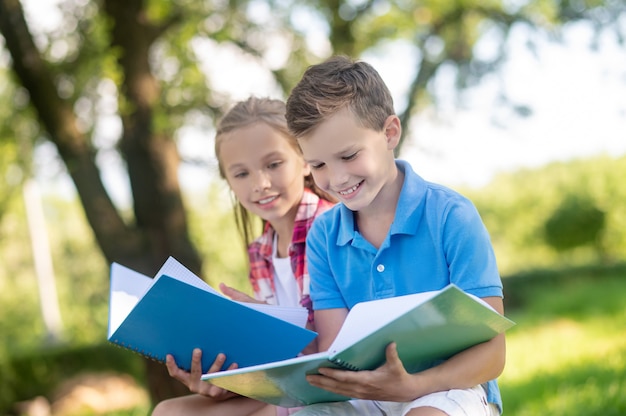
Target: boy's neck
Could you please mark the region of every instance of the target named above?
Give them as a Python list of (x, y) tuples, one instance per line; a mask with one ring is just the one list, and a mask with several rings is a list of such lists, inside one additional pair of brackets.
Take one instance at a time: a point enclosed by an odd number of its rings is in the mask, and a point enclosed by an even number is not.
[(365, 209), (354, 212), (355, 221), (360, 234), (376, 248), (381, 246), (388, 234), (395, 217), (396, 208), (404, 181), (404, 173), (396, 167), (394, 177), (389, 180), (383, 187), (372, 203)]

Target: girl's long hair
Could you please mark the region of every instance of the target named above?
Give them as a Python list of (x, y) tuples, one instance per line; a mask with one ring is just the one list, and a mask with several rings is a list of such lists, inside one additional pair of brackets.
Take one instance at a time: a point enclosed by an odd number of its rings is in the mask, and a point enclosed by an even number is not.
[[(220, 156), (220, 148), (226, 135), (236, 130), (258, 122), (262, 122), (279, 132), (296, 152), (301, 155), (301, 150), (294, 136), (290, 134), (285, 117), (285, 103), (281, 100), (266, 98), (251, 97), (246, 100), (238, 102), (221, 118), (217, 126), (215, 141), (215, 154), (217, 159), (220, 176), (226, 181), (226, 177)], [(249, 212), (243, 206), (231, 193), (233, 200), (235, 220), (246, 249), (253, 240), (257, 234), (254, 230), (255, 217)], [(335, 200), (316, 186), (310, 173), (304, 180), (304, 186), (323, 199), (334, 202)], [(264, 219), (261, 226), (265, 226)]]

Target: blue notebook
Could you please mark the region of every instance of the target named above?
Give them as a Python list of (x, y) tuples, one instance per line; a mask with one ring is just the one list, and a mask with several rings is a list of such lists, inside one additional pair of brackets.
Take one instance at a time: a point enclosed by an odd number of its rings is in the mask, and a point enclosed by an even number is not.
[(223, 368), (228, 368), (232, 362), (244, 367), (296, 357), (318, 334), (305, 328), (308, 313), (305, 308), (267, 305), (236, 302), (222, 295), (170, 256), (154, 279), (116, 263), (111, 265), (111, 278), (108, 341), (164, 363), (166, 354), (172, 354), (181, 368), (189, 370), (192, 352), (195, 347), (202, 349), (202, 372), (208, 371), (218, 353), (224, 353), (227, 358)]

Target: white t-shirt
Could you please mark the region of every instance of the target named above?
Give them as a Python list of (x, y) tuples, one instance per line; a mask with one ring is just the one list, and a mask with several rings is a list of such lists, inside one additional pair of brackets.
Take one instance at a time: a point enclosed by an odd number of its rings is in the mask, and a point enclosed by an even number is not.
[(277, 257), (277, 236), (274, 237), (272, 259), (274, 271), (274, 281), (277, 298), (277, 304), (281, 306), (300, 306), (297, 283), (291, 267), (291, 261), (290, 257), (281, 258)]

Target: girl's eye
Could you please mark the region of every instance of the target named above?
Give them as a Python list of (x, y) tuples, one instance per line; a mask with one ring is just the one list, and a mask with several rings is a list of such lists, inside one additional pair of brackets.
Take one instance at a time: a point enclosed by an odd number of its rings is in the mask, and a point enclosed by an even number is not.
[(243, 172), (238, 172), (233, 175), (234, 178), (243, 178), (247, 177), (248, 173), (249, 172), (241, 171)]
[(356, 152), (347, 156), (343, 156), (342, 159), (343, 160), (347, 161), (355, 159), (358, 153), (359, 152)]
[(275, 169), (282, 165), (282, 161), (277, 161), (275, 162), (269, 163), (268, 166), (269, 169)]

